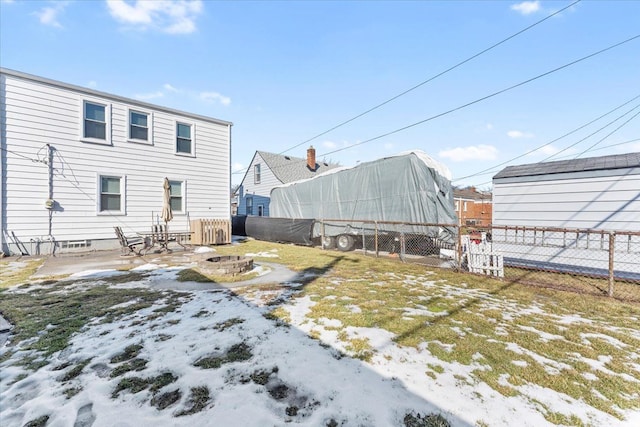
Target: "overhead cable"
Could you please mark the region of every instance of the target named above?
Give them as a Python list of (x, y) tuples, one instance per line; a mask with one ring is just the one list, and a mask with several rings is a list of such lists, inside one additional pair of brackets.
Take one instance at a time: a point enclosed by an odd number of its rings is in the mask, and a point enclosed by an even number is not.
[(633, 98), (627, 101), (611, 110), (567, 133), (553, 140), (508, 160), (477, 172), (457, 179), (452, 182), (454, 182), (473, 177), (484, 175), (486, 171), (488, 173), (499, 167), (503, 166), (514, 161), (533, 153), (579, 131), (616, 111), (639, 98), (640, 98), (640, 93)]
[(567, 6), (526, 27), (519, 31), (462, 61), (427, 79), (373, 107), (314, 136), (279, 153), (282, 154), (314, 140), (359, 118), (411, 92), (445, 74), (484, 54), (542, 23), (570, 8), (582, 0), (576, 0)]
[(606, 52), (636, 39), (640, 38), (640, 33), (625, 40), (573, 61), (531, 78), (511, 86), (462, 105), (443, 112), (411, 124), (363, 141), (332, 151), (322, 154), (324, 156), (342, 151), (370, 142), (401, 132), (408, 129), (433, 120), (481, 102), (529, 83), (556, 72)]

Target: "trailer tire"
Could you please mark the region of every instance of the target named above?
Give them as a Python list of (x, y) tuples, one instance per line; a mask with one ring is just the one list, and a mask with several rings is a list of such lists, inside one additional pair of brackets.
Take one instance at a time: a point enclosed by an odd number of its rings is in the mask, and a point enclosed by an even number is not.
[(355, 245), (355, 240), (351, 235), (345, 234), (341, 234), (343, 235), (339, 235), (336, 239), (336, 245), (339, 251), (345, 252), (353, 250)]
[(325, 237), (321, 238), (321, 242), (320, 242), (323, 249), (334, 249), (336, 246), (336, 238), (333, 236), (323, 236)]

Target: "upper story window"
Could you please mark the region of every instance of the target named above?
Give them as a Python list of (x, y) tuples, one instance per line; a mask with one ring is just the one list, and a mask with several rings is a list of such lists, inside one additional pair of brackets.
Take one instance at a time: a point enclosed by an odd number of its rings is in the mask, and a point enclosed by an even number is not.
[(176, 125), (176, 153), (193, 155), (194, 151), (193, 130), (193, 126), (189, 124), (177, 122)]
[(124, 213), (124, 192), (123, 190), (124, 176), (119, 176), (99, 175), (99, 199), (98, 212), (105, 213)]
[(184, 206), (184, 181), (169, 180), (170, 188), (170, 204), (172, 212), (177, 213), (181, 213), (185, 211)]
[(109, 136), (110, 132), (109, 125), (109, 109), (108, 105), (95, 102), (83, 101), (83, 108), (82, 138), (87, 141), (94, 142), (109, 143)]
[(149, 142), (149, 129), (150, 115), (147, 113), (138, 111), (130, 110), (129, 113), (129, 139), (137, 141)]
[(254, 164), (254, 184), (259, 184), (261, 180), (261, 166), (260, 164), (256, 164), (255, 166)]

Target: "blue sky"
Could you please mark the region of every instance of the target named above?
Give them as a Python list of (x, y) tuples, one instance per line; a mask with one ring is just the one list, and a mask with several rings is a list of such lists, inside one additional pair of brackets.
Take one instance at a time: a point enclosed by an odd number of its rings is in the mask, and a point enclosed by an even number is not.
[[(308, 145), (314, 145), (320, 158), (347, 166), (417, 148), (450, 167), (455, 184), (489, 188), (491, 179), (504, 165), (640, 151), (640, 102), (640, 97), (568, 137), (549, 143), (640, 95), (640, 38), (481, 102), (379, 139), (375, 138), (448, 111), (524, 81), (640, 34), (640, 1), (584, 1), (482, 55), (359, 118), (309, 142), (301, 143), (403, 92), (572, 3), (568, 1), (102, 1), (40, 1), (0, 0), (0, 65), (7, 68), (233, 122), (232, 143), (233, 183), (239, 183), (255, 151), (283, 152), (304, 158)], [(490, 173), (466, 177), (493, 167)]]

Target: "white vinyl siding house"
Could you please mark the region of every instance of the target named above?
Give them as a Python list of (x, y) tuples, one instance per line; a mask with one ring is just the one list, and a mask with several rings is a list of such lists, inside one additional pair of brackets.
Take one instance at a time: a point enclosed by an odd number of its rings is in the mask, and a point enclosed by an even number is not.
[(126, 234), (148, 232), (161, 213), (163, 198), (163, 181), (166, 176), (171, 181), (171, 203), (174, 208), (174, 218), (169, 225), (172, 230), (189, 230), (189, 219), (231, 219), (228, 192), (230, 185), (230, 122), (183, 112), (2, 68), (0, 75), (1, 116), (2, 196), (0, 200), (2, 217), (1, 250), (5, 253), (36, 252), (47, 253), (53, 241), (57, 250), (73, 247), (99, 248), (112, 247), (115, 243), (114, 226), (120, 226)]
[[(640, 230), (640, 153), (625, 154), (506, 167), (493, 178), (493, 226), (513, 226), (508, 229), (493, 228), (493, 241), (503, 241), (498, 245), (505, 254), (505, 263), (519, 264), (560, 270), (574, 267), (589, 268), (596, 272), (607, 272), (609, 267), (609, 242), (614, 242), (615, 270), (637, 275), (640, 271), (640, 265), (634, 256), (640, 247), (640, 238), (627, 232), (636, 232)], [(585, 230), (602, 230), (601, 237), (595, 233), (587, 234)], [(507, 254), (519, 254), (513, 260), (507, 260)], [(515, 227), (524, 227), (530, 228), (527, 235), (522, 228), (518, 231)], [(620, 237), (610, 239), (616, 231)], [(538, 231), (532, 231), (534, 227), (540, 227)]]
[(618, 155), (507, 167), (493, 178), (494, 193), (493, 202), (493, 225), (531, 226), (634, 231), (640, 230), (640, 153)]

